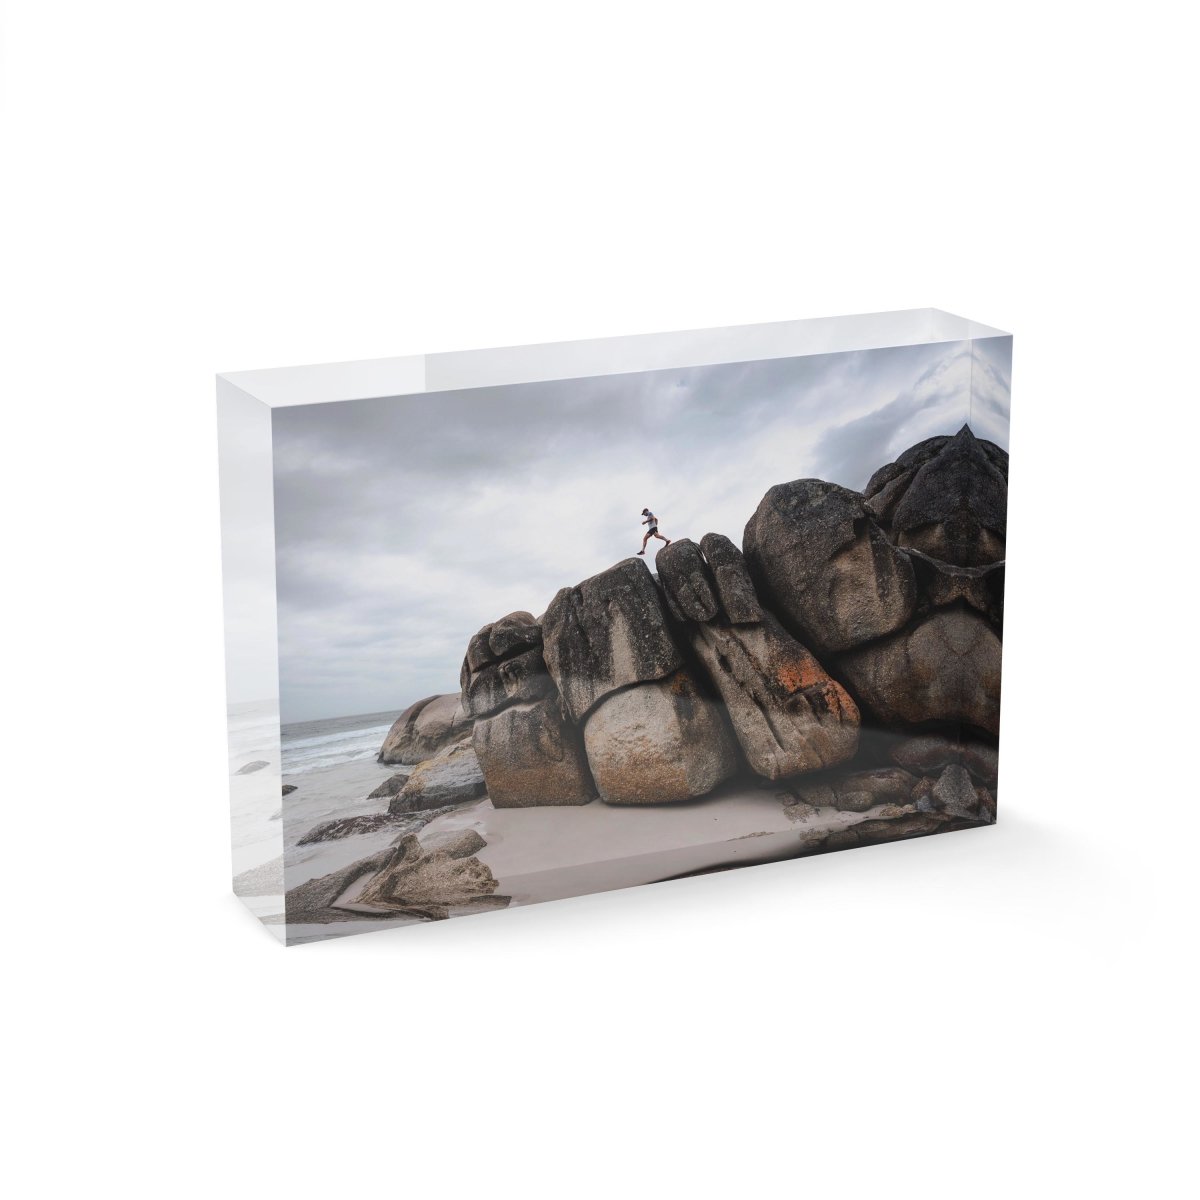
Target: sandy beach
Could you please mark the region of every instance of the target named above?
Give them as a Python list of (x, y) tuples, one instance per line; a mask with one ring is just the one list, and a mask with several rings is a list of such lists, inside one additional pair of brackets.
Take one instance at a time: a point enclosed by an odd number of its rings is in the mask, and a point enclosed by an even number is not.
[(879, 817), (879, 809), (856, 814), (831, 808), (811, 809), (801, 820), (789, 815), (784, 802), (788, 793), (737, 782), (712, 795), (690, 803), (649, 807), (615, 807), (596, 800), (587, 805), (556, 808), (497, 809), (486, 799), (443, 816), (428, 825), (421, 835), (424, 842), (451, 832), (474, 829), (488, 844), (478, 855), (499, 881), (499, 892), (520, 905), (656, 882), (704, 871), (771, 861), (802, 854), (808, 837)]
[[(868, 821), (878, 826), (904, 811), (884, 802), (859, 812), (797, 799), (796, 789), (742, 773), (698, 800), (658, 805), (612, 805), (597, 799), (581, 805), (496, 808), (488, 796), (430, 810), (387, 816), (391, 797), (369, 798), (392, 775), (414, 769), (379, 763), (375, 751), (379, 714), (284, 730), (281, 743), (270, 711), (243, 712), (231, 740), (231, 793), (233, 798), (235, 891), (278, 939), (294, 944), (430, 920), (431, 910), (395, 911), (355, 907), (366, 878), (354, 866), (382, 855), (394, 857), (405, 840), (424, 856), (470, 842), (469, 861), (495, 881), (489, 894), (436, 904), (440, 916), (465, 915), (489, 907), (518, 906), (799, 856), (836, 847), (828, 838)], [(384, 819), (346, 836), (330, 835), (301, 845), (320, 825), (362, 816)], [(314, 882), (318, 890), (333, 888), (316, 908), (303, 896)], [(881, 755), (891, 738), (876, 734), (875, 752)]]

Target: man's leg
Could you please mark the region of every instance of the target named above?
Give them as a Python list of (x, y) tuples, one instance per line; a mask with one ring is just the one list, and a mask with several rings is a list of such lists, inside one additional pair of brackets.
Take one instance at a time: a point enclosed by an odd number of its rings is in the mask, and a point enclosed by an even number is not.
[(641, 549), (638, 551), (638, 555), (644, 555), (645, 553), (646, 546), (651, 535), (648, 531), (644, 536)]
[(670, 540), (656, 530), (655, 529), (653, 536), (663, 541), (668, 545), (670, 544)]

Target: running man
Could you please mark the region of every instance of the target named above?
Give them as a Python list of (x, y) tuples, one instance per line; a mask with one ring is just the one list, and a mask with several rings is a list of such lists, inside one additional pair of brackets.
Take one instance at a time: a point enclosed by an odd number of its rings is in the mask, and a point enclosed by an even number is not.
[(643, 540), (642, 547), (636, 554), (644, 555), (649, 540), (652, 536), (665, 542), (669, 547), (671, 540), (658, 533), (658, 519), (645, 507), (642, 511), (643, 519), (642, 524), (649, 526)]

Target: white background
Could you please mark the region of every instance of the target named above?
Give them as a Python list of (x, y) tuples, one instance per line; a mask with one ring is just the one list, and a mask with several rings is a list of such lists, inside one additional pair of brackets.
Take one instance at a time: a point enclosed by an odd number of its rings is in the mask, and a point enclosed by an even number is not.
[[(733, 4), (73, 3), (5, 4), (3, 76), (4, 508), (6, 520), (5, 818), (11, 1174), (17, 1196), (913, 1196), (1177, 1196), (1189, 1189), (1195, 1084), (1195, 548), (1195, 31), (1183, 5)], [(1016, 332), (1001, 824), (987, 830), (284, 951), (228, 895), (214, 371), (926, 305), (939, 306)]]

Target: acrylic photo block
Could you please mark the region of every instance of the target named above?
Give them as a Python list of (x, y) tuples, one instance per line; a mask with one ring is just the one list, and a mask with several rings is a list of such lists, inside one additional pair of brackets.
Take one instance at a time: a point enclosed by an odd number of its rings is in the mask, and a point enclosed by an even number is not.
[(291, 944), (990, 824), (996, 815), (1011, 355), (1010, 335), (933, 309), (231, 374), (217, 377), (225, 598), (234, 891), (279, 938)]

